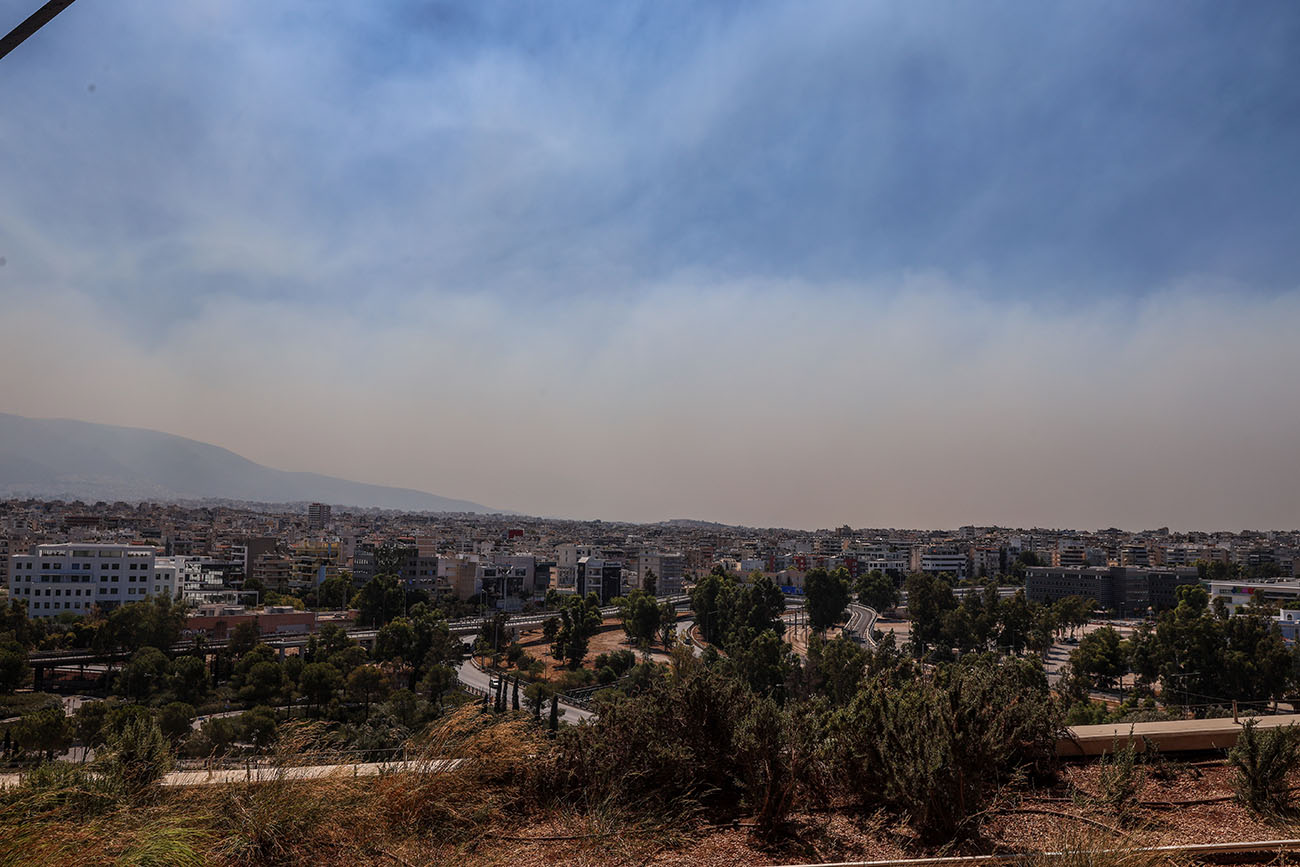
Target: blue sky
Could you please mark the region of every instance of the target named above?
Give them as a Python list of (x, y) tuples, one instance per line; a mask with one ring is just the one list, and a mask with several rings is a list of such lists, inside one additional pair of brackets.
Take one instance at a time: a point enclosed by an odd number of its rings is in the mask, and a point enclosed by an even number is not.
[[(572, 3), (82, 2), (0, 62), (1, 401), (7, 411), (141, 424), (213, 441), (270, 464), (419, 487), (535, 513), (642, 519), (688, 516), (766, 524), (939, 526), (966, 523), (1294, 526), (1300, 523), (1296, 447), (1300, 248), (1300, 9), (1292, 3)], [(0, 0), (0, 27), (22, 20), (36, 0)], [(36, 366), (53, 328), (72, 346)]]

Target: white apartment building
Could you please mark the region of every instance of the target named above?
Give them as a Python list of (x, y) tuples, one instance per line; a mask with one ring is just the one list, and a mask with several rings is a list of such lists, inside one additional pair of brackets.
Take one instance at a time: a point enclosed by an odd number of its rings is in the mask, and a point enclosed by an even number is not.
[(900, 575), (905, 574), (911, 569), (911, 556), (908, 550), (883, 545), (865, 549), (853, 554), (857, 562), (860, 574), (875, 570), (888, 574)]
[(35, 555), (12, 555), (9, 559), (9, 599), (25, 602), (31, 617), (56, 616), (63, 613), (88, 614), (96, 607), (109, 608), (163, 594), (175, 598), (179, 591), (178, 569), (172, 564), (157, 568), (154, 548), (117, 544), (64, 543), (37, 546)]
[(920, 547), (913, 549), (911, 560), (912, 571), (930, 574), (950, 574), (956, 579), (964, 579), (967, 575), (968, 557), (965, 551), (944, 546), (933, 546), (928, 548)]

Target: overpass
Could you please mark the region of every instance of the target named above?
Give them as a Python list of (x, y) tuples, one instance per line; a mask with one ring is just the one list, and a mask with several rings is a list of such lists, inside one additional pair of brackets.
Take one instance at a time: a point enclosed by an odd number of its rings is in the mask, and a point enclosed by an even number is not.
[[(33, 652), (27, 660), (33, 671), (36, 690), (40, 690), (48, 673), (57, 668), (65, 670), (77, 669), (84, 680), (87, 665), (107, 665), (111, 669), (113, 665), (128, 660), (135, 649), (125, 650), (98, 651), (90, 649), (74, 649), (70, 650)], [(226, 649), (230, 644), (230, 639), (211, 639), (197, 636), (174, 644), (169, 650), (174, 655), (182, 655), (196, 651), (207, 653)], [(311, 633), (263, 635), (258, 641), (276, 650), (282, 659), (292, 647), (301, 650), (306, 647), (311, 637)], [(513, 616), (506, 622), (507, 629), (518, 631), (541, 627), (548, 618), (558, 615), (554, 612), (540, 612)], [(448, 623), (450, 634), (460, 636), (475, 635), (492, 620), (486, 616), (452, 621)], [(372, 627), (345, 629), (347, 637), (369, 650), (373, 649), (379, 630)], [(672, 596), (659, 598), (659, 602), (667, 602), (678, 608), (689, 603), (689, 595), (679, 594)], [(603, 618), (616, 616), (619, 612), (618, 606), (606, 606), (599, 609)]]

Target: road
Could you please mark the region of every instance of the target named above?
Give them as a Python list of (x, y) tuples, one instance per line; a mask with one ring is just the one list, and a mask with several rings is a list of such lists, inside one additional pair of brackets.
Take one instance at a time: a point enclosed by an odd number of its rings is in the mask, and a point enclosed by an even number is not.
[[(1060, 680), (1069, 661), (1069, 656), (1078, 646), (1077, 639), (1073, 641), (1065, 640), (1057, 641), (1050, 647), (1043, 661), (1049, 684), (1054, 685)], [(1135, 632), (1132, 622), (1118, 621), (1092, 621), (1078, 629), (1078, 638), (1104, 627), (1114, 628), (1123, 640), (1130, 637)]]
[[(459, 663), (456, 667), (458, 678), (461, 682), (471, 687), (487, 692), (491, 690), (490, 682), (492, 675), (478, 667), (473, 660), (469, 659)], [(594, 719), (596, 715), (592, 712), (561, 701), (559, 705), (562, 719), (572, 723), (588, 721)], [(542, 713), (547, 713), (545, 708)]]
[(696, 642), (691, 639), (691, 631), (695, 625), (693, 618), (689, 618), (680, 619), (676, 622), (677, 634), (685, 639), (688, 643), (696, 657), (703, 657), (703, 649)]
[(859, 603), (849, 603), (849, 619), (846, 627), (846, 631), (861, 637), (869, 647), (875, 647), (876, 643), (873, 633), (878, 614), (874, 609)]

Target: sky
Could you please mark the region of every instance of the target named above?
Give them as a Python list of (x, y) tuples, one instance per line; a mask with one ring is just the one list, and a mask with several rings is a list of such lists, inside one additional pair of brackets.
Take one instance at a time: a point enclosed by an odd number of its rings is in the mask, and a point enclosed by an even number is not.
[[(335, 2), (331, 0), (81, 0), (0, 63), (0, 411), (153, 428), (221, 445), (266, 465), (422, 489), (533, 515), (643, 521), (688, 517), (757, 526), (954, 527), (961, 525), (1223, 529), (1300, 527), (1300, 6), (1292, 2), (821, 2)], [(0, 30), (17, 25), (39, 0), (0, 0)]]

